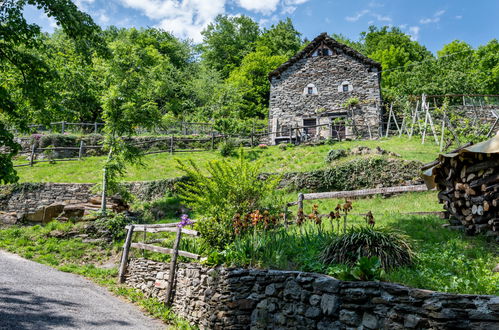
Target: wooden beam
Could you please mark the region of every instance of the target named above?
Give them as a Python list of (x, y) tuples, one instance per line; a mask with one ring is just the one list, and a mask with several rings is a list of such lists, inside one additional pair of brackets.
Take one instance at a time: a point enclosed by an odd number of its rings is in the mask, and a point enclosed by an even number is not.
[(385, 194), (398, 193), (409, 192), (428, 191), (426, 185), (413, 185), (409, 186), (401, 186), (369, 189), (349, 191), (326, 192), (320, 193), (314, 193), (304, 194), (304, 200), (331, 199), (334, 199), (365, 196), (380, 194)]
[[(148, 244), (140, 243), (131, 243), (131, 247), (134, 248), (146, 250), (159, 253), (170, 254), (173, 252), (173, 249), (156, 246)], [(201, 256), (196, 254), (184, 251), (178, 250), (178, 255), (189, 258), (198, 260), (202, 257)]]
[[(172, 223), (174, 224), (140, 225), (134, 225), (135, 231), (138, 232), (159, 233), (160, 232), (177, 232), (177, 223)], [(182, 228), (182, 233), (188, 235), (194, 236), (198, 236), (200, 235), (198, 231), (189, 229)], [(127, 226), (125, 228), (127, 229), (131, 226)]]

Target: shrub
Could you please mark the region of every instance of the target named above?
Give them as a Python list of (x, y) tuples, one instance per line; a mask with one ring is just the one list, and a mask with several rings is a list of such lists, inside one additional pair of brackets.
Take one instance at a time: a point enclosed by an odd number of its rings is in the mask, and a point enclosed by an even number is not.
[(408, 242), (408, 238), (400, 233), (387, 228), (374, 228), (362, 226), (350, 228), (346, 233), (332, 238), (323, 251), (321, 255), (322, 261), (327, 264), (339, 263), (340, 264), (355, 265), (361, 257), (376, 257), (380, 259), (381, 264), (384, 269), (391, 269), (400, 266), (412, 264), (413, 258), (413, 252)]
[(226, 157), (233, 156), (235, 153), (236, 146), (233, 140), (225, 140), (219, 144), (219, 151), (222, 157)]
[(178, 183), (178, 194), (183, 201), (196, 212), (207, 218), (198, 222), (197, 227), (203, 237), (217, 246), (222, 247), (235, 236), (232, 226), (232, 218), (236, 213), (244, 214), (257, 209), (267, 210), (274, 212), (275, 206), (283, 205), (275, 202), (273, 195), (280, 179), (274, 175), (264, 180), (259, 178), (261, 165), (257, 162), (249, 162), (245, 159), (243, 150), (241, 149), (238, 160), (230, 162), (226, 161), (213, 161), (207, 164), (207, 176), (191, 161), (187, 164), (177, 160), (179, 169), (185, 172), (190, 181)]
[(331, 149), (328, 153), (325, 159), (326, 164), (327, 163), (330, 163), (335, 160), (347, 156), (347, 151), (342, 149)]
[(361, 257), (356, 263), (354, 267), (351, 268), (345, 265), (339, 265), (328, 269), (328, 274), (342, 280), (349, 281), (377, 281), (382, 280), (385, 275), (385, 273), (381, 266), (381, 260), (377, 257)]
[(125, 214), (121, 213), (117, 214), (113, 213), (106, 216), (104, 216), (95, 221), (95, 225), (100, 233), (100, 237), (101, 236), (107, 237), (113, 240), (118, 240), (124, 238), (126, 233), (125, 226), (134, 222), (132, 218), (126, 216)]

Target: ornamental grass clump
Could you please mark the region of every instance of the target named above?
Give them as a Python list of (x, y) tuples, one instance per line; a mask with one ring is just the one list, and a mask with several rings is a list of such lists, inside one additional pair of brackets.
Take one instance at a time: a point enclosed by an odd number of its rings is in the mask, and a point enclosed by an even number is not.
[(387, 228), (376, 228), (365, 226), (349, 228), (346, 232), (338, 236), (333, 237), (327, 244), (321, 255), (321, 260), (326, 264), (346, 264), (351, 266), (355, 265), (361, 257), (378, 257), (383, 268), (389, 270), (401, 266), (408, 265), (413, 262), (414, 254), (406, 236), (394, 230)]

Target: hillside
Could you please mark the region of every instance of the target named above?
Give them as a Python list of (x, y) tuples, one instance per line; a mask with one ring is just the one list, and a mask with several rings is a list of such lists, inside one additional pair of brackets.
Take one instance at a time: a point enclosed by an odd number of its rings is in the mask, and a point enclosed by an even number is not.
[[(410, 139), (405, 137), (366, 141), (349, 141), (339, 142), (331, 145), (287, 147), (285, 151), (277, 146), (272, 146), (264, 149), (260, 148), (245, 149), (248, 158), (260, 161), (262, 166), (262, 172), (275, 172), (279, 173), (294, 172), (303, 172), (320, 169), (326, 167), (325, 158), (330, 149), (345, 149), (363, 146), (374, 148), (378, 146), (385, 150), (395, 152), (400, 155), (403, 159), (427, 162), (434, 160), (438, 152), (438, 147), (430, 143), (422, 145), (420, 139)], [(101, 181), (101, 171), (105, 157), (89, 157), (80, 161), (37, 164), (33, 167), (22, 167), (18, 169), (21, 182), (62, 182), (85, 183), (97, 183)], [(129, 166), (123, 181), (144, 181), (170, 178), (182, 175), (176, 166), (176, 159), (183, 161), (193, 160), (202, 168), (210, 161), (223, 158), (218, 151), (207, 151), (205, 152), (174, 154), (155, 154), (146, 156), (143, 162), (145, 166)], [(19, 160), (18, 163), (22, 163), (26, 160)], [(230, 161), (230, 157), (225, 159)]]

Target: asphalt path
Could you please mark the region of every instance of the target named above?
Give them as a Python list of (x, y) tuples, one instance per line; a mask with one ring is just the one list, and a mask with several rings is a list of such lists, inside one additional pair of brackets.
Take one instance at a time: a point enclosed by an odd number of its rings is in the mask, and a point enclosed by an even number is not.
[(114, 296), (105, 289), (80, 276), (59, 271), (47, 266), (24, 259), (16, 255), (0, 251), (0, 329), (34, 329), (38, 330), (51, 329), (166, 329), (165, 325), (158, 321), (145, 316), (137, 307)]

